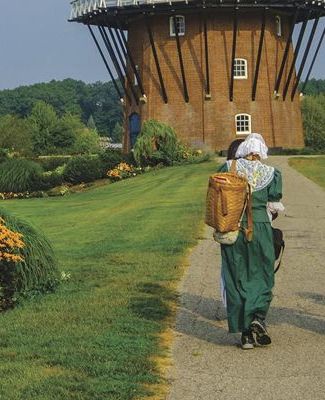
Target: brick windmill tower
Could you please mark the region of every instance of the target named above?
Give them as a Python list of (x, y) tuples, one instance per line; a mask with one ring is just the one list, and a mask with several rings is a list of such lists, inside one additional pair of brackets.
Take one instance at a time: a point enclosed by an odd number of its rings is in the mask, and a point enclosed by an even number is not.
[[(144, 120), (157, 119), (174, 127), (180, 138), (189, 145), (204, 146), (213, 150), (223, 150), (235, 137), (243, 137), (251, 132), (261, 132), (270, 147), (303, 147), (303, 135), (298, 84), (305, 73), (305, 84), (309, 78), (324, 37), (324, 29), (319, 22), (325, 14), (325, 1), (277, 0), (236, 0), (77, 0), (72, 3), (71, 20), (85, 24), (88, 28), (123, 104), (125, 116), (124, 149), (132, 148)], [(294, 31), (297, 36), (295, 48), (292, 40)]]

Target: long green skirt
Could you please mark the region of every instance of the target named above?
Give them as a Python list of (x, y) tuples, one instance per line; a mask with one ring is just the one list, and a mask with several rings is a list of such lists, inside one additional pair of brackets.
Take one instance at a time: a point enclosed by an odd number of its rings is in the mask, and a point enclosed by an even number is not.
[(221, 245), (222, 263), (222, 273), (226, 289), (227, 309), (229, 332), (233, 333), (237, 332), (241, 332), (249, 328), (254, 316), (266, 317), (272, 298), (272, 289), (274, 285), (274, 267), (275, 257), (271, 224), (264, 222), (256, 222), (254, 225), (254, 236), (252, 241), (248, 242), (241, 231), (239, 237), (234, 245)]

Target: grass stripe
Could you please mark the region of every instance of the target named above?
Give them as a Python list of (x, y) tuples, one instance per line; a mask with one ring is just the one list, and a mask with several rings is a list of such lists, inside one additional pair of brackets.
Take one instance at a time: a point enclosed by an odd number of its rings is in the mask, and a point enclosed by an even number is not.
[(300, 157), (289, 158), (289, 165), (296, 169), (296, 170), (324, 188), (325, 188), (325, 156), (321, 157), (304, 157), (298, 158)]
[(73, 278), (53, 294), (27, 302), (15, 310), (1, 315), (0, 332), (0, 398), (32, 400), (100, 399), (119, 400), (134, 399), (150, 393), (150, 385), (160, 383), (159, 371), (153, 359), (164, 354), (165, 350), (159, 343), (159, 334), (165, 330), (172, 306), (176, 302), (175, 284), (181, 276), (185, 250), (195, 244), (201, 227), (208, 175), (215, 169), (215, 163), (209, 163), (170, 168), (146, 174), (136, 178), (68, 197), (11, 201), (4, 203), (9, 210), (41, 227), (54, 246), (62, 270), (71, 272)]

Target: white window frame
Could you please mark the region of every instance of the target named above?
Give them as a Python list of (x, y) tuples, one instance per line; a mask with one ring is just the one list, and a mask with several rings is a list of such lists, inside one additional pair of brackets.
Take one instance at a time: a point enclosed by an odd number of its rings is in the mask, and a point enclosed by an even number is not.
[[(235, 58), (234, 61), (234, 79), (248, 79), (248, 64), (246, 59), (242, 58)], [(241, 67), (244, 67), (244, 75), (236, 75), (236, 72), (239, 72)]]
[[(235, 119), (236, 135), (249, 135), (251, 132), (252, 131), (251, 126), (251, 115), (246, 113), (239, 113), (241, 114), (236, 114)], [(241, 128), (244, 127), (244, 129), (247, 123), (247, 129), (242, 130)], [(245, 117), (240, 121), (239, 120), (240, 116), (241, 117)]]
[(275, 19), (276, 34), (278, 37), (282, 37), (282, 23), (281, 16), (277, 15), (276, 14)]
[[(178, 36), (184, 36), (185, 34), (185, 16), (183, 15), (176, 15), (176, 25), (177, 25), (179, 29), (178, 32)], [(173, 18), (174, 18), (173, 16), (169, 18), (169, 22), (170, 34), (171, 37), (175, 37), (176, 35), (175, 31), (174, 30), (174, 23)], [(182, 21), (181, 25), (179, 24), (179, 20), (181, 20)]]

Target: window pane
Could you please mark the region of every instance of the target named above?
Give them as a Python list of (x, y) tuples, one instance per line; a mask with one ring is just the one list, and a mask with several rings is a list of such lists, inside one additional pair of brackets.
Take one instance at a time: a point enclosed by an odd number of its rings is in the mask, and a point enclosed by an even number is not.
[[(176, 21), (176, 28), (179, 35), (184, 35), (185, 33), (185, 17), (183, 16), (177, 16), (175, 17)], [(174, 17), (170, 17), (170, 34), (171, 36), (175, 36), (175, 30), (174, 21)]]
[(240, 114), (236, 116), (236, 132), (239, 133), (250, 133), (251, 128), (250, 125), (250, 116), (246, 114)]
[(234, 77), (247, 78), (247, 61), (243, 59), (235, 59), (234, 62)]

